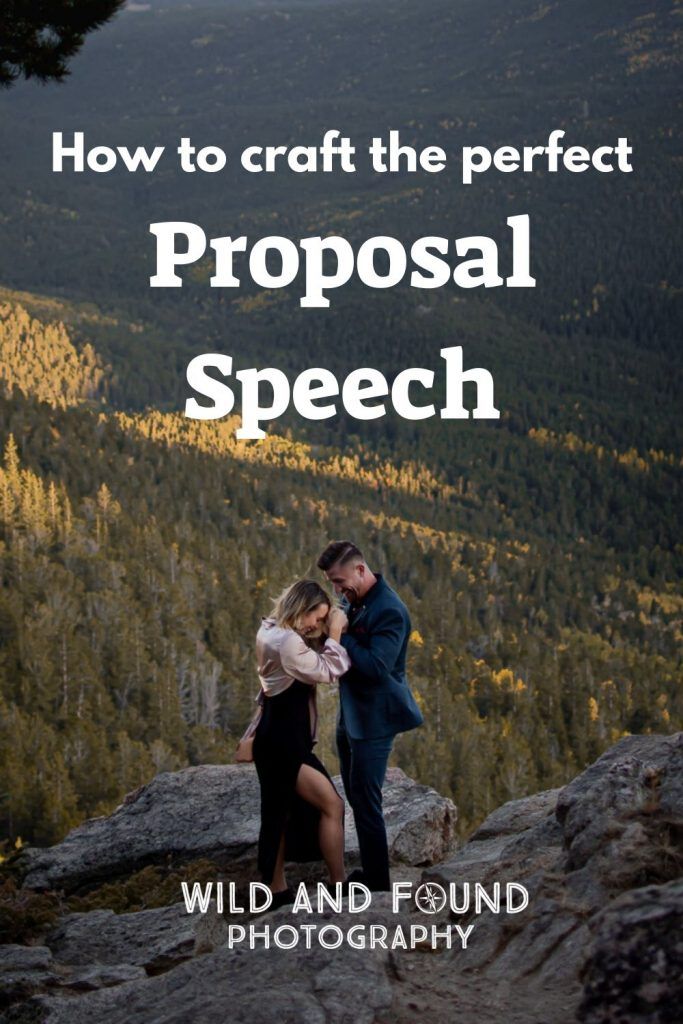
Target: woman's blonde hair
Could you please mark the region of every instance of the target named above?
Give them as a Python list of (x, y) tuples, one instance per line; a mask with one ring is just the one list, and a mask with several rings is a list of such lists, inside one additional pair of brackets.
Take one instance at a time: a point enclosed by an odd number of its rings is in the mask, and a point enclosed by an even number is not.
[(302, 579), (287, 587), (274, 601), (272, 616), (280, 627), (296, 628), (298, 621), (305, 615), (323, 603), (332, 606), (332, 601), (329, 595), (314, 579)]

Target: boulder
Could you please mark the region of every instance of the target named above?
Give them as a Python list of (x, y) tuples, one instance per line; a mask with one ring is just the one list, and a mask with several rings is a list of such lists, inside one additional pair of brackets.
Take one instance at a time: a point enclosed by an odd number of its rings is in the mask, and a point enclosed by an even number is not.
[(183, 902), (168, 907), (145, 910), (133, 913), (117, 914), (110, 910), (95, 910), (90, 912), (66, 915), (44, 940), (54, 956), (61, 964), (76, 965), (106, 965), (129, 964), (143, 966), (147, 973), (159, 973), (190, 957), (209, 951), (224, 942), (227, 934), (227, 925), (224, 917), (216, 913), (215, 903), (206, 914), (188, 914)]
[(584, 991), (578, 1015), (583, 1024), (612, 1024), (623, 1020), (633, 1024), (673, 1024), (680, 1019), (683, 1006), (683, 879), (663, 885), (643, 887), (624, 894), (594, 918), (590, 925), (593, 940), (581, 972)]
[(0, 1006), (26, 998), (35, 992), (50, 987), (58, 982), (59, 976), (55, 970), (51, 950), (44, 946), (33, 946), (29, 947), (15, 944), (2, 944), (0, 948)]
[(13, 944), (2, 944), (0, 948), (0, 1006), (22, 1003), (35, 993), (55, 990), (60, 988), (81, 992), (117, 985), (146, 977), (144, 969), (126, 963), (111, 965), (87, 963), (83, 967), (70, 968), (57, 961), (47, 946), (25, 946)]
[[(205, 765), (159, 774), (150, 783), (129, 794), (111, 815), (92, 819), (70, 832), (62, 842), (48, 849), (26, 848), (20, 860), (24, 886), (33, 889), (57, 889), (71, 891), (116, 878), (150, 864), (180, 864), (207, 857), (224, 869), (246, 861), (255, 865), (260, 819), (260, 791), (254, 765)], [(388, 770), (384, 788), (388, 840), (393, 862), (425, 866), (444, 857), (453, 846), (456, 809), (452, 802), (432, 789), (410, 779), (397, 767)], [(347, 861), (351, 866), (358, 861), (358, 848), (352, 813), (347, 807)], [(340, 794), (344, 792), (339, 776), (334, 781)]]
[(449, 858), (424, 871), (424, 879), (436, 881), (444, 885), (496, 881), (502, 882), (519, 880), (521, 876), (528, 877), (535, 871), (556, 866), (562, 854), (562, 830), (554, 815), (559, 790), (551, 790), (530, 797), (512, 801), (493, 811), (472, 835), (470, 839)]
[[(451, 800), (440, 795), (436, 790), (416, 782), (405, 774), (400, 768), (392, 767), (387, 770), (383, 791), (383, 807), (387, 830), (387, 840), (392, 864), (422, 866), (436, 863), (448, 855), (456, 845), (455, 827), (457, 819), (457, 809)], [(351, 811), (348, 807), (345, 843), (347, 858), (350, 862), (360, 863), (357, 836)], [(339, 776), (334, 780), (339, 792), (343, 794), (343, 787)]]
[(568, 854), (567, 869), (571, 871), (586, 867), (613, 891), (620, 891), (648, 880), (666, 881), (666, 866), (662, 877), (661, 846), (667, 845), (670, 832), (683, 829), (683, 733), (666, 737), (651, 735), (625, 737), (563, 789), (558, 799), (557, 816), (563, 828), (564, 844)]
[(478, 842), (492, 838), (518, 834), (525, 831), (554, 814), (560, 789), (556, 788), (526, 797), (510, 801), (493, 811), (475, 831), (469, 841)]
[[(297, 1024), (373, 1024), (378, 1012), (388, 1009), (391, 1003), (391, 988), (387, 970), (388, 952), (384, 950), (358, 950), (345, 946), (328, 950), (313, 942), (309, 950), (301, 943), (292, 949), (235, 946), (232, 950), (227, 945), (185, 962), (160, 975), (132, 981), (111, 989), (83, 995), (77, 999), (51, 994), (31, 998), (22, 1009), (43, 1024), (143, 1024), (198, 1024), (266, 1024), (276, 1021), (291, 1021)], [(307, 923), (333, 923), (343, 928), (358, 923), (358, 915), (339, 915), (328, 912), (307, 919)], [(269, 924), (273, 933), (278, 926), (293, 922), (290, 910), (283, 908), (264, 916), (263, 924)]]
[[(680, 878), (683, 868), (683, 733), (671, 736), (626, 736), (564, 788), (517, 800), (496, 809), (452, 857), (423, 871), (422, 880), (455, 885), (459, 895), (478, 882), (490, 891), (494, 883), (521, 882), (529, 892), (529, 907), (519, 915), (506, 915), (504, 893), (499, 915), (486, 910), (478, 916), (471, 905), (464, 914), (450, 916), (474, 926), (468, 950), (450, 957), (455, 980), (473, 972), (492, 990), (521, 994), (533, 1006), (545, 1006), (544, 1024), (572, 1020), (582, 997), (581, 976), (595, 993), (582, 1004), (589, 1024), (645, 1021), (653, 1007), (641, 1000), (641, 1017), (628, 1011), (610, 1016), (609, 1005), (633, 1007), (644, 990), (657, 1008), (653, 1022), (678, 1019), (679, 1005), (673, 1002), (674, 983), (662, 987), (655, 976), (657, 964), (674, 964), (682, 948), (673, 937), (680, 914), (676, 885), (669, 893), (668, 880)], [(645, 955), (659, 912), (662, 920), (662, 943), (670, 952), (657, 960), (656, 945)], [(595, 928), (598, 932), (590, 967), (582, 968)], [(647, 881), (660, 883), (635, 892), (629, 891)], [(633, 927), (633, 945), (625, 938)], [(642, 916), (642, 929), (635, 927)]]
[(72, 991), (76, 993), (93, 991), (98, 989), (111, 987), (135, 980), (139, 981), (146, 977), (146, 971), (141, 967), (125, 963), (112, 965), (93, 964), (71, 970), (64, 969), (60, 988)]

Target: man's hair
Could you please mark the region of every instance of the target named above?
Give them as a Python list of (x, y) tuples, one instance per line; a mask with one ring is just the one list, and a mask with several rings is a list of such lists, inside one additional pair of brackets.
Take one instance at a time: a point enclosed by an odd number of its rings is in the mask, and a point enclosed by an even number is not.
[(359, 548), (352, 542), (348, 540), (330, 542), (318, 558), (317, 563), (318, 568), (324, 571), (328, 571), (333, 565), (343, 565), (354, 559), (361, 562), (365, 562), (365, 558)]

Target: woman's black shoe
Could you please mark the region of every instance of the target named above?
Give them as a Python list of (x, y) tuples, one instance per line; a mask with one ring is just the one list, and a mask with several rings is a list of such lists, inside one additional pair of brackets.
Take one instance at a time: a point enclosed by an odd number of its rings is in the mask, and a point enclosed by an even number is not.
[(288, 904), (293, 903), (295, 899), (295, 893), (293, 889), (287, 887), (287, 889), (273, 893), (272, 901), (271, 905), (262, 912), (272, 911), (282, 906)]
[(377, 884), (371, 879), (366, 876), (362, 869), (356, 869), (348, 875), (345, 884), (348, 887), (348, 882), (362, 882), (371, 892), (378, 892), (391, 891), (391, 887), (390, 883), (383, 881)]
[(353, 882), (358, 882), (365, 883), (365, 877), (362, 869), (354, 869), (346, 878), (346, 883)]

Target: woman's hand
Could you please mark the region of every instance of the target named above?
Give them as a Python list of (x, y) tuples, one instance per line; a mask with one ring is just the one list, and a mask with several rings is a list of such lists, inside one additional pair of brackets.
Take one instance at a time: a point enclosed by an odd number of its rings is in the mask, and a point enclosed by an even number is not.
[(346, 615), (340, 608), (332, 607), (328, 614), (326, 622), (326, 630), (330, 638), (339, 643), (342, 633), (348, 627), (348, 619)]

